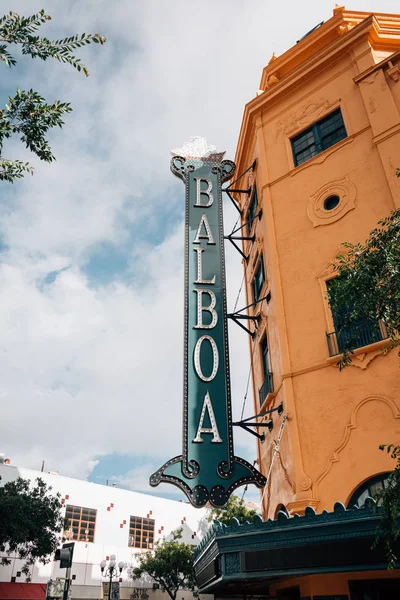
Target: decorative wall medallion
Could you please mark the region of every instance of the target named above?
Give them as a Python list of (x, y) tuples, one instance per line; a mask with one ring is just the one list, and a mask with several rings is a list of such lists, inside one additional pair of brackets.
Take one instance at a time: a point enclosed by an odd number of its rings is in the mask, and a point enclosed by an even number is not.
[(346, 177), (342, 179), (330, 182), (321, 187), (316, 193), (310, 196), (307, 208), (307, 214), (314, 227), (330, 224), (340, 219), (351, 210), (355, 208), (356, 193), (356, 189), (353, 183)]

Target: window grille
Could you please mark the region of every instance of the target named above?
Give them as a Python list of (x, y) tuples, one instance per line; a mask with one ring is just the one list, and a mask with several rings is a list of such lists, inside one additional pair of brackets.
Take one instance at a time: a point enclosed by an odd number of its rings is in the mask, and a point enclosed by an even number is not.
[[(326, 333), (329, 355), (334, 356), (340, 354), (349, 345), (355, 348), (363, 347), (377, 342), (387, 338), (387, 332), (383, 322), (366, 318), (361, 318), (351, 326), (344, 329), (339, 330), (340, 322), (352, 312), (353, 308), (352, 302), (347, 305), (343, 305), (338, 312), (331, 309), (335, 331)], [(326, 281), (328, 297), (333, 298), (334, 292), (333, 279)]]
[(73, 505), (66, 505), (66, 513), (67, 525), (63, 535), (69, 540), (88, 542), (94, 542), (95, 531), (97, 510)]
[(130, 516), (129, 537), (128, 545), (131, 547), (143, 549), (153, 549), (154, 543), (154, 539), (155, 519), (144, 518), (135, 516)]

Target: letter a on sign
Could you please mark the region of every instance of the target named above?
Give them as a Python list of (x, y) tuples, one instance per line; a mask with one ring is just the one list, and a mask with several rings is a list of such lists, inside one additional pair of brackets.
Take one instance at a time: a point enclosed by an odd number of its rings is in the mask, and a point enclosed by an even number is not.
[(182, 453), (168, 461), (150, 477), (150, 486), (156, 486), (162, 482), (168, 482), (180, 488), (195, 507), (203, 507), (207, 502), (216, 507), (224, 506), (232, 493), (237, 487), (251, 483), (261, 488), (266, 484), (266, 478), (244, 459), (235, 456), (233, 446), (227, 323), (226, 292), (222, 211), (222, 183), (231, 179), (235, 170), (234, 162), (222, 159), (224, 154), (216, 152), (214, 147), (208, 147), (204, 138), (193, 138), (190, 143), (178, 151), (173, 151), (171, 171), (184, 182), (186, 188), (185, 265), (184, 361), (183, 436)]

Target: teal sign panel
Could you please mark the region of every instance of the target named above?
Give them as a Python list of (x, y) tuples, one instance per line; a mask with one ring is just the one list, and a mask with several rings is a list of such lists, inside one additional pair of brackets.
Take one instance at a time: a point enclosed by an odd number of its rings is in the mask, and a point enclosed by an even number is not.
[(171, 162), (171, 171), (184, 182), (186, 193), (185, 228), (184, 376), (183, 439), (182, 454), (171, 459), (150, 477), (150, 485), (154, 487), (163, 482), (171, 483), (183, 490), (192, 504), (198, 508), (209, 502), (216, 507), (224, 506), (232, 492), (241, 485), (253, 483), (262, 489), (267, 479), (245, 460), (235, 456), (233, 445), (228, 341), (222, 200), (222, 182), (231, 179), (236, 167), (232, 161), (220, 160), (222, 154), (215, 154), (208, 157), (197, 159), (174, 156)]

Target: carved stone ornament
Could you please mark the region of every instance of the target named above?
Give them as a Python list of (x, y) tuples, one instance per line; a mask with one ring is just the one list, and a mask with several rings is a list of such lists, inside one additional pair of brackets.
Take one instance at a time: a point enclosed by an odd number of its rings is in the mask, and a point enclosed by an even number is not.
[(392, 61), (388, 61), (388, 64), (389, 68), (386, 72), (391, 79), (396, 82), (399, 81), (400, 77), (400, 69), (398, 65), (399, 64), (393, 65)]
[(227, 553), (223, 556), (225, 556), (225, 574), (227, 575), (236, 573), (240, 573), (241, 569), (240, 554), (239, 552), (230, 552), (232, 553)]
[[(318, 189), (316, 193), (309, 197), (307, 209), (307, 214), (314, 227), (322, 225), (328, 225), (340, 219), (351, 210), (355, 208), (356, 193), (356, 189), (353, 183), (346, 177), (342, 179), (330, 182)], [(324, 206), (324, 201), (331, 196), (339, 196), (340, 200), (337, 206), (331, 210), (327, 210)]]
[(381, 395), (376, 394), (364, 398), (361, 400), (353, 407), (349, 422), (346, 424), (341, 442), (333, 451), (327, 462), (325, 467), (321, 474), (317, 477), (314, 488), (314, 493), (318, 498), (318, 489), (321, 482), (329, 473), (335, 463), (340, 462), (341, 453), (349, 442), (352, 433), (358, 426), (358, 413), (363, 406), (371, 402), (381, 402), (387, 405), (391, 410), (393, 419), (400, 419), (400, 412), (394, 401)]
[(339, 99), (332, 103), (322, 97), (311, 101), (309, 100), (298, 106), (297, 104), (292, 112), (286, 115), (284, 119), (278, 122), (278, 130), (280, 133), (282, 130), (287, 137), (291, 137), (303, 129), (309, 126), (314, 122), (327, 114), (332, 110), (338, 106)]

